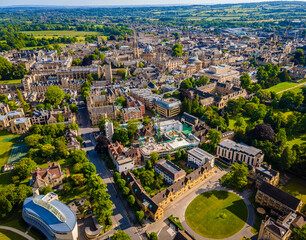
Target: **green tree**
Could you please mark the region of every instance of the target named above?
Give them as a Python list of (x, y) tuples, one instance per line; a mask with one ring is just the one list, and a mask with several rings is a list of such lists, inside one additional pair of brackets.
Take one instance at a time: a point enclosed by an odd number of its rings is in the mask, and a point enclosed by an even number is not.
[(2, 102), (6, 104), (8, 103), (8, 99), (7, 95), (3, 94), (0, 94), (0, 102)]
[(240, 77), (241, 87), (245, 89), (249, 89), (248, 88), (251, 84), (251, 82), (250, 77), (248, 73), (242, 73), (244, 74)]
[(125, 187), (126, 183), (127, 182), (123, 179), (118, 179), (116, 182), (117, 186), (121, 189), (123, 189)]
[(291, 165), (294, 163), (296, 156), (295, 157), (295, 152), (293, 151), (288, 147), (286, 147), (282, 153), (281, 156), (282, 163), (281, 166), (283, 170), (287, 170), (290, 169)]
[(26, 137), (25, 138), (24, 140), (27, 145), (31, 147), (34, 147), (39, 145), (40, 141), (40, 140), (44, 137), (39, 134), (32, 134)]
[(115, 129), (112, 139), (114, 143), (115, 142), (117, 141), (122, 143), (121, 144), (125, 146), (129, 141), (128, 135), (128, 131), (127, 130), (123, 128), (118, 128), (120, 129)]
[(50, 186), (46, 186), (40, 190), (40, 194), (43, 195), (45, 195), (50, 192), (54, 192), (54, 191)]
[(78, 106), (75, 104), (70, 104), (69, 107), (72, 112), (75, 113), (78, 111)]
[(111, 238), (111, 240), (131, 240), (130, 236), (128, 234), (121, 230), (118, 230), (118, 231), (114, 233), (114, 234)]
[(292, 236), (289, 238), (292, 240), (306, 240), (306, 225), (304, 224), (302, 228), (302, 229), (293, 228), (292, 232)]
[(140, 211), (136, 211), (136, 217), (138, 222), (141, 223), (141, 222), (144, 217), (144, 213), (141, 209)]
[(127, 196), (129, 194), (130, 190), (128, 187), (124, 187), (122, 190), (123, 195)]
[(128, 204), (131, 206), (133, 206), (135, 202), (135, 197), (133, 195), (129, 195), (127, 199)]
[(171, 161), (171, 155), (168, 154), (164, 157), (169, 161)]
[(184, 54), (182, 52), (183, 46), (181, 44), (177, 43), (173, 45), (172, 50), (172, 55), (176, 57), (180, 57)]
[(153, 165), (155, 165), (159, 158), (159, 154), (156, 152), (152, 152), (150, 155), (150, 159)]
[(139, 68), (144, 68), (144, 63), (140, 62), (139, 63)]
[(62, 90), (57, 86), (50, 86), (45, 93), (46, 100), (53, 105), (59, 105), (62, 101), (64, 98), (65, 94), (63, 90)]
[(287, 137), (285, 128), (280, 128), (282, 129), (279, 129), (278, 133), (275, 134), (275, 140), (280, 143), (281, 146), (284, 146), (285, 145), (287, 141)]
[(14, 165), (13, 176), (18, 176), (19, 180), (23, 180), (31, 176), (31, 172), (34, 171), (37, 165), (32, 159), (28, 158), (22, 158), (21, 160)]
[(148, 160), (146, 161), (146, 165), (145, 165), (147, 170), (153, 169), (152, 168), (152, 164), (150, 160)]
[(91, 177), (89, 176), (91, 176), (96, 174), (96, 168), (94, 164), (90, 162), (85, 162), (83, 165), (82, 171), (84, 174), (84, 175), (87, 179)]
[(13, 207), (9, 200), (4, 196), (2, 195), (0, 195), (0, 207), (1, 205), (0, 212), (0, 218), (4, 219), (11, 211)]
[(154, 232), (152, 232), (149, 237), (149, 240), (158, 240), (158, 237), (156, 233)]
[(214, 146), (215, 146), (220, 142), (221, 138), (221, 133), (218, 131), (214, 129), (210, 129), (212, 130), (209, 130), (208, 136), (208, 140), (210, 140), (210, 143)]
[(75, 174), (71, 175), (71, 178), (75, 185), (78, 186), (83, 186), (85, 185), (87, 181), (86, 178), (85, 178), (83, 173), (77, 173), (79, 174)]
[(145, 116), (143, 120), (143, 124), (144, 126), (148, 126), (150, 124), (151, 120), (149, 116)]

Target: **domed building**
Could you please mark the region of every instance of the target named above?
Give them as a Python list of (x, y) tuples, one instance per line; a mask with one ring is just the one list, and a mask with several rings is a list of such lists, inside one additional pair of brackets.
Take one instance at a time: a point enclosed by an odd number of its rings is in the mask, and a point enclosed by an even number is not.
[(198, 71), (202, 69), (202, 61), (198, 59), (198, 55), (196, 54), (194, 58), (192, 58), (188, 59), (188, 64), (195, 64), (196, 68), (197, 72)]
[(149, 44), (147, 44), (147, 45), (144, 50), (144, 51), (141, 56), (142, 58), (148, 62), (152, 62), (155, 57), (156, 59), (156, 53), (153, 52), (153, 47)]
[(40, 231), (45, 235), (48, 240), (68, 240), (66, 239), (74, 240), (78, 240), (78, 231), (77, 220), (76, 216), (72, 210), (65, 204), (58, 200), (57, 194), (51, 192), (46, 195), (38, 195), (38, 193), (31, 197), (25, 199), (23, 205), (22, 215), (25, 222), (34, 227)]

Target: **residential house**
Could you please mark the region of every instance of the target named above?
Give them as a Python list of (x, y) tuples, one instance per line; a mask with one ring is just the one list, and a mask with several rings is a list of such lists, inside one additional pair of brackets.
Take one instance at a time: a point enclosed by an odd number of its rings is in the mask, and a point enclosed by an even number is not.
[(48, 161), (48, 167), (42, 169), (38, 167), (32, 173), (32, 178), (31, 183), (32, 181), (32, 187), (41, 189), (47, 186), (54, 187), (61, 185), (63, 182), (64, 174), (61, 170), (61, 167), (59, 163), (55, 162), (51, 165), (50, 161), (49, 163)]

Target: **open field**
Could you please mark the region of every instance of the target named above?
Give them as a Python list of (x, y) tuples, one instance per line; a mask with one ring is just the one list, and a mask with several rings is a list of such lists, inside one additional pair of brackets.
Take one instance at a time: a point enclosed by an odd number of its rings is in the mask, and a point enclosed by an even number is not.
[(300, 144), (305, 144), (306, 142), (306, 134), (301, 134), (303, 135), (292, 137), (288, 137), (287, 140), (287, 145), (291, 147), (295, 144), (302, 145)]
[(2, 80), (1, 79), (0, 84), (14, 84), (21, 83), (22, 79), (15, 79), (13, 80)]
[(276, 85), (269, 88), (268, 89), (269, 91), (273, 91), (277, 93), (281, 91), (285, 90), (289, 88), (295, 87), (295, 86), (299, 85), (299, 83), (287, 82), (284, 82), (280, 83)]
[(219, 191), (215, 190), (213, 191), (205, 192), (197, 197), (191, 202), (187, 208), (185, 213), (185, 217), (186, 221), (191, 228), (196, 232), (206, 238), (221, 239), (229, 237), (235, 234), (241, 230), (245, 224), (247, 220), (248, 216), (248, 211), (246, 206), (242, 199), (237, 195), (233, 193), (225, 191)]
[(25, 240), (27, 239), (18, 234), (10, 231), (9, 230), (1, 229), (0, 230), (0, 240), (14, 240), (16, 239), (21, 240)]

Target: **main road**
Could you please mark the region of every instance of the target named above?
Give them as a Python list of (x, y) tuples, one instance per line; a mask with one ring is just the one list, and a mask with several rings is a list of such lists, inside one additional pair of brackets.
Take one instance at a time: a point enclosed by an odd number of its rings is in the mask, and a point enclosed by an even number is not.
[(79, 110), (77, 116), (77, 120), (79, 127), (79, 133), (83, 137), (85, 145), (83, 150), (87, 152), (87, 156), (91, 162), (95, 165), (97, 170), (97, 174), (102, 178), (104, 183), (107, 185), (107, 191), (110, 195), (110, 199), (113, 203), (113, 214), (112, 218), (113, 224), (113, 228), (105, 234), (99, 239), (106, 239), (111, 236), (117, 230), (123, 230), (130, 235), (133, 240), (140, 240), (142, 239), (138, 231), (138, 230), (134, 214), (132, 213), (125, 200), (121, 198), (121, 194), (117, 192), (117, 189), (114, 183), (111, 171), (108, 168), (105, 163), (101, 158), (101, 156), (96, 153), (94, 149), (96, 145), (96, 141), (94, 136), (94, 132), (98, 131), (98, 128), (92, 128), (90, 122), (87, 109), (86, 109), (85, 105), (79, 105)]

